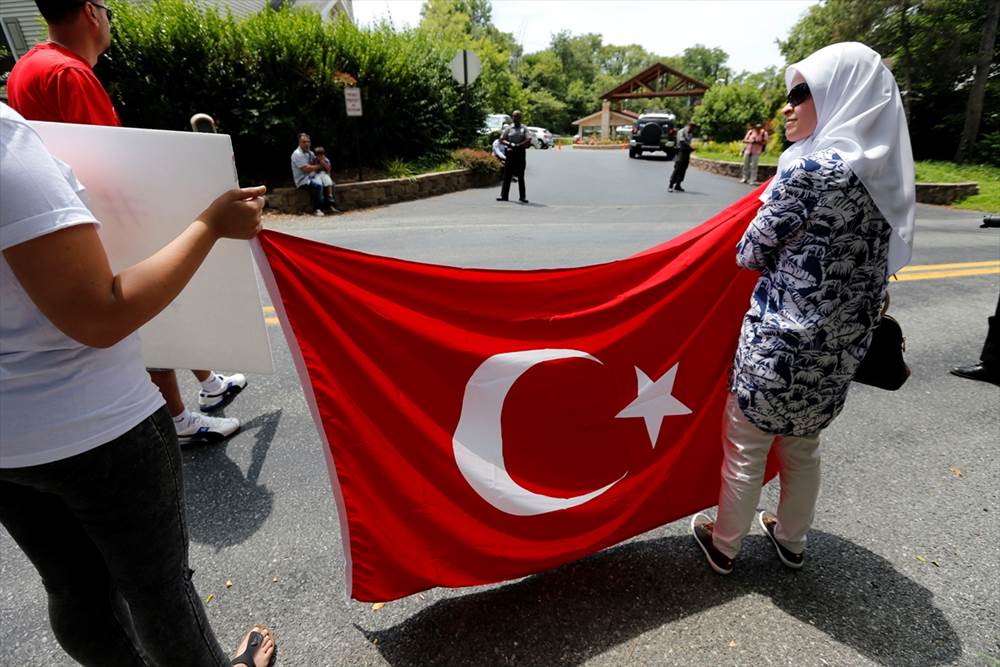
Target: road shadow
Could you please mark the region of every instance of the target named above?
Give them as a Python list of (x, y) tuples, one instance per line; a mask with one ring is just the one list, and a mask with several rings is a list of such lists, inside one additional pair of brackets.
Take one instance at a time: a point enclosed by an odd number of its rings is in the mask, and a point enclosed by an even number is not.
[(934, 603), (930, 591), (896, 571), (888, 561), (869, 550), (829, 533), (810, 532), (810, 561), (802, 571), (792, 571), (781, 566), (763, 535), (747, 538), (736, 571), (726, 579), (712, 573), (690, 537), (679, 536), (626, 544), (600, 552), (583, 560), (496, 589), (440, 601), (394, 627), (379, 631), (360, 630), (375, 644), (385, 660), (396, 667), (439, 665), (505, 664), (546, 666), (580, 664), (652, 629), (682, 620), (747, 594), (767, 595), (777, 607), (881, 665), (924, 666), (954, 663), (961, 654), (960, 638)]
[(227, 446), (234, 446), (231, 442), (185, 449), (183, 453), (184, 469), (184, 487), (190, 537), (192, 541), (213, 546), (218, 551), (225, 547), (241, 544), (256, 532), (271, 513), (273, 502), (273, 493), (258, 481), (269, 448), (275, 436), (283, 411), (279, 409), (255, 418), (243, 424), (241, 432), (254, 432), (254, 442), (251, 454), (251, 462), (245, 475), (241, 469), (227, 454)]
[[(705, 197), (709, 196), (709, 194), (699, 191), (686, 188), (680, 192), (671, 192), (667, 191), (666, 194), (668, 194), (672, 197), (676, 197), (680, 198), (693, 196), (696, 197)], [(665, 189), (666, 192), (666, 186)]]
[(665, 155), (653, 154), (644, 154), (632, 159), (651, 161), (662, 162), (673, 162), (673, 158), (669, 158)]

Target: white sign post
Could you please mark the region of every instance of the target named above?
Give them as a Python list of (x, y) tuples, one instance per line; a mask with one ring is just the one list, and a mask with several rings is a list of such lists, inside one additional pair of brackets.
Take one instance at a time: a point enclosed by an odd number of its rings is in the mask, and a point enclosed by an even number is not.
[[(360, 88), (354, 87), (345, 87), (344, 92), (346, 115), (349, 117), (361, 117), (363, 114)], [(359, 172), (358, 178), (359, 182), (363, 181), (363, 175), (360, 156), (359, 129), (355, 121), (354, 133), (355, 135), (356, 155)]]
[(457, 82), (464, 87), (471, 85), (478, 77), (481, 73), (481, 62), (478, 56), (474, 52), (467, 50), (462, 50), (456, 54), (450, 64), (452, 75)]
[(361, 92), (359, 88), (353, 87), (345, 87), (344, 92), (346, 115), (350, 117), (359, 117), (363, 115), (362, 110)]
[(462, 86), (463, 92), (463, 110), (465, 118), (465, 122), (471, 122), (468, 96), (469, 86), (477, 79), (481, 72), (481, 62), (478, 56), (474, 52), (467, 50), (462, 50), (457, 53), (450, 64), (451, 71), (454, 79)]

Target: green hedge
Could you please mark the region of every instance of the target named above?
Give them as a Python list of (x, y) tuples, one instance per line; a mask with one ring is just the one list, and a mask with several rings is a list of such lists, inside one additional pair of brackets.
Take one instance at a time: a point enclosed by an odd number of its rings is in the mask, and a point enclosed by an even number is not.
[[(114, 0), (113, 44), (98, 68), (126, 126), (166, 129), (189, 129), (189, 117), (198, 111), (214, 116), (220, 132), (232, 135), (240, 181), (281, 185), (291, 181), (289, 157), (296, 146), (298, 132), (310, 133), (314, 145), (324, 145), (336, 168), (357, 164), (355, 141), (359, 144), (362, 165), (381, 165), (394, 157), (405, 160), (437, 154), (446, 157), (450, 148), (471, 143), (484, 112), (480, 94), (474, 88), (466, 100), (447, 67), (450, 55), (413, 31), (397, 32), (387, 24), (363, 30), (344, 20), (325, 23), (316, 12), (305, 9), (264, 10), (245, 20), (179, 0), (153, 0), (138, 4)], [(342, 88), (353, 79), (362, 90), (363, 117), (347, 118)]]

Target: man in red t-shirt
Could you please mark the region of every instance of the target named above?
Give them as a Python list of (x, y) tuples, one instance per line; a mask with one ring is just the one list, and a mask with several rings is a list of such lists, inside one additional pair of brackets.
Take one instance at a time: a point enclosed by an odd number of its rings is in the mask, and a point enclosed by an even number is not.
[[(92, 0), (37, 0), (37, 5), (49, 26), (49, 41), (36, 46), (16, 63), (9, 76), (7, 90), (10, 106), (30, 120), (116, 126), (121, 123), (108, 94), (91, 69), (111, 42), (110, 24), (111, 9)], [(150, 376), (159, 389), (173, 418), (181, 444), (221, 441), (234, 433), (241, 427), (238, 419), (214, 417), (186, 409), (178, 387), (174, 370), (150, 369)], [(243, 374), (225, 376), (206, 370), (193, 370), (201, 385), (198, 402), (201, 410), (208, 412), (223, 409), (247, 384)]]
[[(92, 69), (98, 57), (107, 47), (107, 43), (99, 50), (84, 48), (74, 50), (57, 41), (50, 41), (37, 45), (15, 64), (8, 81), (8, 97), (10, 106), (27, 119), (56, 122), (71, 122), (100, 125), (121, 126), (120, 121), (109, 96)], [(102, 43), (105, 38), (103, 33), (96, 32), (93, 40), (87, 40), (86, 45)], [(109, 30), (106, 35), (110, 39)]]

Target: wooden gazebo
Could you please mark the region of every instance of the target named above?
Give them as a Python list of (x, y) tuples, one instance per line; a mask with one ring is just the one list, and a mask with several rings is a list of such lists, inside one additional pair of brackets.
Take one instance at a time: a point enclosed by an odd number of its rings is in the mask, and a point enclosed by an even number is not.
[[(701, 98), (710, 86), (662, 63), (656, 63), (610, 90), (602, 95), (602, 110), (573, 123), (580, 126), (581, 122), (600, 114), (602, 120), (601, 127), (602, 138), (606, 139), (610, 136), (611, 114), (631, 113), (621, 110), (622, 101), (630, 99), (642, 99), (672, 97)], [(618, 107), (611, 111), (612, 102)]]
[(601, 128), (602, 137), (607, 138), (608, 128), (623, 125), (630, 125), (636, 122), (638, 118), (638, 114), (625, 110), (616, 111), (610, 110), (610, 106), (605, 106), (601, 110), (576, 120), (571, 123), (579, 127), (579, 133), (582, 139), (586, 128)]

